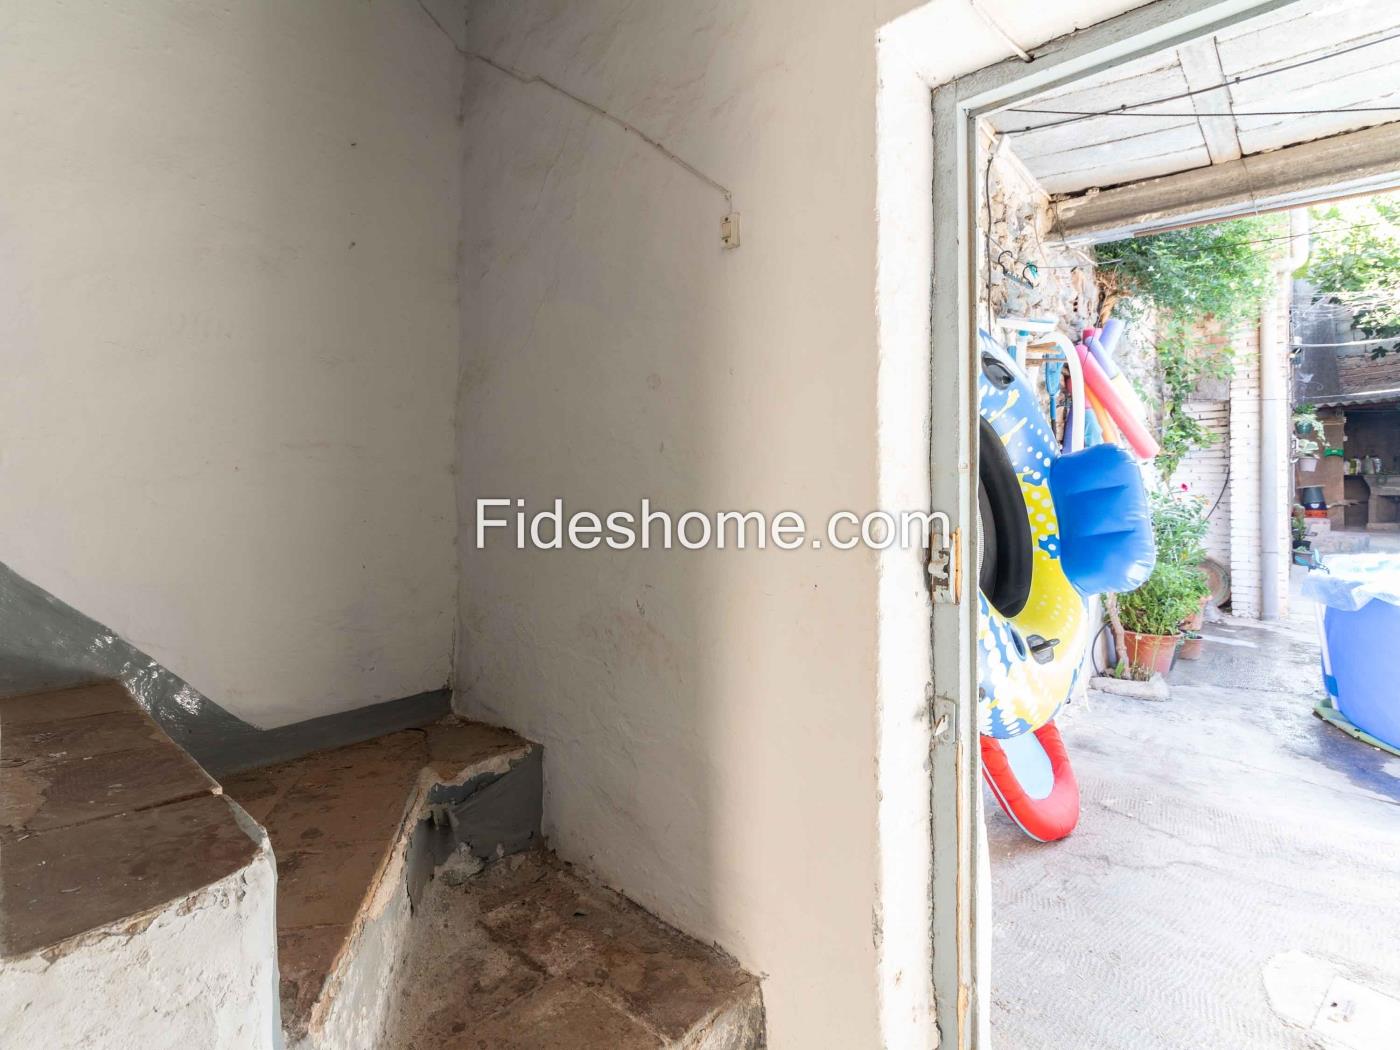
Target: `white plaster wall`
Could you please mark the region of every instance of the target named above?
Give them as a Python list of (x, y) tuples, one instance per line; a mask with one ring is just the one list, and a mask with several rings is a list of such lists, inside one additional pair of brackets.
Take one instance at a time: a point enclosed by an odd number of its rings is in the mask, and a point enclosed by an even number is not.
[[(473, 551), (476, 497), (523, 497), (537, 510), (558, 496), (574, 509), (635, 509), (642, 495), (669, 509), (795, 509), (820, 526), (831, 511), (927, 493), (928, 155), (928, 84), (1004, 57), (1009, 50), (962, 0), (929, 4), (900, 35), (899, 97), (883, 96), (882, 133), (911, 150), (906, 171), (891, 162), (881, 224), (881, 290), (919, 300), (882, 314), (876, 349), (876, 28), (910, 6), (718, 1), (688, 5), (489, 0), (471, 6), (464, 48), (493, 62), (468, 61), (463, 162), (462, 370), (459, 406), (462, 583), (456, 706), (467, 714), (507, 723), (546, 745), (546, 830), (555, 846), (681, 928), (722, 945), (762, 976), (772, 1047), (928, 1046), (927, 601), (917, 557), (878, 559), (868, 552), (520, 552), (501, 542)], [(1033, 44), (1133, 5), (1090, 0), (1053, 6), (1010, 0), (998, 12)], [(719, 220), (729, 206), (710, 180), (731, 189), (744, 246), (728, 254), (719, 245)], [(641, 130), (704, 179), (618, 125)]]
[(796, 509), (820, 526), (834, 509), (876, 504), (873, 264), (874, 28), (867, 9), (794, 3), (566, 6), (505, 0), (474, 6), (468, 49), (551, 79), (635, 125), (736, 194), (744, 246), (731, 253), (720, 248), (724, 195), (628, 132), (541, 84), (524, 84), (480, 62), (468, 63), (464, 147), (461, 616), (457, 706), (467, 714), (505, 723), (546, 745), (546, 833), (555, 847), (689, 933), (720, 943), (764, 981), (772, 1047), (869, 1046), (877, 1029), (875, 954), (875, 562), (870, 552), (561, 552), (473, 551), (475, 496), (508, 496), (605, 512), (650, 500), (671, 509)]
[(456, 264), (460, 58), (414, 0), (215, 3), (211, 0), (8, 4), (0, 19), (0, 136), (6, 152), (0, 214), (0, 560), (137, 645), (234, 713), (266, 727), (440, 687), (449, 679), (454, 612), (453, 389), (457, 358)]
[(6, 961), (0, 967), (0, 1029), (5, 1047), (97, 1050), (281, 1050), (275, 912), (276, 865), (266, 834), (237, 809), (241, 825), (260, 840), (260, 848), (248, 866), (133, 923), (129, 919), (71, 940), (57, 948)]
[[(1262, 546), (1261, 482), (1263, 470), (1275, 470), (1282, 506), (1273, 523), (1276, 548), (1285, 552), (1275, 568), (1277, 593), (1280, 599), (1280, 615), (1287, 615), (1290, 540), (1288, 518), (1284, 512), (1292, 493), (1292, 468), (1287, 451), (1288, 419), (1285, 415), (1277, 431), (1282, 437), (1280, 449), (1262, 449), (1259, 340), (1254, 339), (1238, 354), (1230, 384), (1229, 458), (1230, 470), (1230, 532), (1231, 612), (1238, 616), (1258, 618), (1262, 611)], [(1261, 324), (1282, 325), (1285, 332), (1290, 301), (1282, 296), (1271, 298), (1265, 305)], [(1278, 388), (1286, 390), (1289, 377), (1287, 355), (1280, 355)]]

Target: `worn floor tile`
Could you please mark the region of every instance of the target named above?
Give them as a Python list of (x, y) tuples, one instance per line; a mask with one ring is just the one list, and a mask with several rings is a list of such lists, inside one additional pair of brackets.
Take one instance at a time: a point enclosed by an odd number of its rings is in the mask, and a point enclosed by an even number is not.
[[(725, 1014), (733, 1031), (750, 1034), (732, 1045), (755, 1046), (763, 1023), (757, 980), (721, 954), (680, 934), (622, 897), (583, 880), (550, 854), (536, 851), (499, 861), (457, 887), (435, 880), (426, 891), (410, 949), (406, 996), (394, 1028), (393, 1050), (446, 1050), (457, 1047), (590, 1047), (675, 1045), (717, 1014)], [(629, 1022), (619, 1031), (590, 1027), (616, 1015)]]
[(278, 931), (278, 960), (280, 975), (280, 993), (283, 1029), (290, 1040), (305, 1034), (314, 1004), (320, 995), (326, 979), (349, 934), (349, 924), (341, 924)]
[(0, 951), (7, 955), (23, 954), (110, 923), (117, 922), (182, 897), (243, 868), (254, 858), (257, 846), (235, 821), (225, 798), (209, 794), (140, 812), (119, 815), (85, 825), (23, 836), (0, 845)]
[[(666, 926), (624, 898), (551, 867), (544, 854), (533, 854), (525, 863), (540, 873), (502, 903), (496, 904), (481, 919), (495, 939), (524, 953), (550, 974), (566, 976), (622, 999), (633, 1013), (669, 1037), (678, 1037), (703, 1020), (719, 1003), (751, 986), (754, 979), (715, 951)], [(494, 902), (502, 895), (487, 883), (484, 899)], [(493, 870), (485, 877), (503, 878)]]
[[(552, 975), (563, 976), (582, 958), (600, 960), (608, 954), (610, 943), (631, 933), (622, 913), (605, 905), (586, 885), (561, 878), (556, 872), (544, 869), (548, 874), (519, 887), (520, 891), (511, 899), (493, 908), (482, 916), (482, 922), (497, 941), (519, 951)], [(526, 863), (531, 866), (539, 862), (532, 858)]]
[(133, 704), (127, 708), (72, 718), (28, 722), (15, 726), (6, 725), (0, 735), (0, 766), (20, 766), (30, 764), (45, 764), (67, 759), (168, 744), (168, 739), (155, 722)]
[(679, 1038), (709, 1016), (719, 1004), (754, 986), (754, 978), (730, 965), (711, 949), (654, 921), (629, 923), (618, 936), (603, 939), (595, 950), (577, 958), (565, 975), (581, 983), (602, 989), (625, 1004), (629, 1012), (670, 1038)]
[(524, 754), (530, 745), (512, 732), (495, 727), (463, 721), (447, 721), (426, 727), (426, 740), (430, 769), (445, 782), (454, 782), (465, 775), (469, 777), (475, 767), (499, 755)]
[(333, 783), (329, 778), (303, 779), (280, 798), (263, 821), (277, 848), (296, 849), (359, 842), (386, 842), (398, 833), (416, 783), (420, 766), (404, 764), (395, 760), (376, 757), (365, 759), (371, 767), (364, 775)]
[(258, 823), (263, 824), (273, 808), (286, 792), (294, 786), (295, 777), (290, 775), (277, 776), (264, 770), (253, 770), (221, 778), (224, 793), (235, 800)]
[(277, 857), (278, 880), (277, 909), (279, 930), (348, 923), (352, 921), (363, 903), (387, 850), (388, 843), (353, 843), (323, 850), (302, 850), (278, 854), (274, 839), (274, 853)]
[[(554, 979), (517, 1002), (510, 1008), (478, 1026), (464, 1026), (454, 1040), (438, 1044), (443, 1050), (604, 1050), (660, 1050), (664, 1042), (640, 1024), (590, 990), (566, 980)], [(414, 1050), (431, 1050), (427, 1044)]]
[(136, 703), (120, 683), (108, 681), (67, 689), (37, 693), (0, 699), (0, 728), (5, 732), (33, 723), (84, 717), (134, 707)]
[(76, 753), (55, 761), (28, 763), (0, 768), (0, 826), (11, 832), (52, 830), (218, 791), (218, 785), (180, 749), (167, 740), (157, 740), (142, 748), (84, 756)]

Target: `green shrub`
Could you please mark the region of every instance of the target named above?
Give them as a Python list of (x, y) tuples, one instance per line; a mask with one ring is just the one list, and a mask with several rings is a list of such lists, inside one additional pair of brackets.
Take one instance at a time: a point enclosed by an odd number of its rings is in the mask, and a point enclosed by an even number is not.
[(1194, 497), (1171, 494), (1153, 494), (1150, 499), (1154, 537), (1157, 548), (1157, 563), (1147, 581), (1134, 591), (1120, 595), (1117, 600), (1118, 611), (1124, 630), (1145, 634), (1169, 635), (1178, 633), (1180, 623), (1195, 613), (1209, 590), (1207, 578), (1200, 566), (1206, 555), (1204, 540), (1208, 525), (1204, 501)]
[(1205, 500), (1199, 497), (1169, 493), (1153, 493), (1148, 497), (1159, 564), (1165, 562), (1192, 567), (1198, 566), (1206, 559), (1205, 538), (1208, 528)]
[(1136, 633), (1158, 635), (1170, 635), (1179, 633), (1181, 622), (1197, 612), (1201, 601), (1209, 592), (1205, 573), (1199, 568), (1160, 562), (1147, 581), (1135, 591), (1119, 596), (1118, 609), (1124, 629)]

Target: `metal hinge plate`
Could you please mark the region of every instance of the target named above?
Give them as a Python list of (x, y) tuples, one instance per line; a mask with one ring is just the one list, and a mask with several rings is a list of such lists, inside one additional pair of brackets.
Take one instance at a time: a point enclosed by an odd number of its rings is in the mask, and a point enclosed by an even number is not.
[(954, 527), (949, 538), (944, 536), (939, 523), (935, 521), (931, 526), (929, 541), (928, 569), (933, 601), (940, 604), (957, 604), (961, 599), (962, 584), (961, 575), (961, 530)]

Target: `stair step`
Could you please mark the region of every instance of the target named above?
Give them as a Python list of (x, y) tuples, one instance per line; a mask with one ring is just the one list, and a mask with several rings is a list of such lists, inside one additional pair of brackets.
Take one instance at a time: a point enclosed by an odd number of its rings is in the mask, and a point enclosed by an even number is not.
[[(226, 777), (223, 790), (267, 830), (277, 862), (277, 929), (282, 1025), (289, 1046), (372, 1045), (395, 993), (398, 965), (411, 920), (411, 902), (434, 865), (464, 837), (484, 857), (534, 843), (538, 837), (539, 756), (537, 747), (506, 730), (452, 719), (417, 730), (409, 730)], [(480, 796), (496, 797), (523, 779), (523, 804), (479, 840), (464, 814)], [(436, 827), (427, 819), (435, 810), (441, 819)], [(495, 841), (502, 833), (519, 841)]]
[(271, 954), (274, 866), (266, 837), (116, 682), (0, 699), (0, 1042), (7, 1047), (207, 1047), (211, 1050), (274, 1050), (275, 962)]
[(401, 995), (390, 1021), (388, 1050), (454, 1050), (480, 1047), (495, 1050), (661, 1050), (747, 1050), (764, 1046), (763, 1010), (758, 980), (717, 950), (689, 938), (616, 893), (593, 884), (549, 852), (536, 850), (503, 860), (464, 880), (435, 877), (425, 892), (411, 938)]
[(0, 700), (0, 850), (5, 854), (0, 889), (0, 956), (19, 957), (146, 913), (238, 871), (253, 861), (259, 844), (243, 829), (214, 781), (164, 734), (119, 683), (109, 682)]

